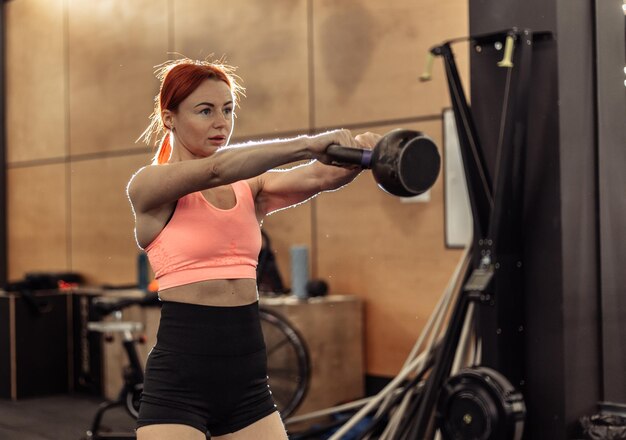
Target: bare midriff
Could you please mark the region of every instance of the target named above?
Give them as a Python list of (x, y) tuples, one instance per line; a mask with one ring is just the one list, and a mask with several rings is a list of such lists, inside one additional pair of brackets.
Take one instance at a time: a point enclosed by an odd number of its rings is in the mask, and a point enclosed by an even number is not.
[(229, 279), (227, 280), (208, 280), (179, 286), (159, 291), (159, 298), (163, 301), (168, 301), (211, 306), (219, 306), (228, 307), (246, 305), (256, 302), (258, 298), (257, 284), (255, 279)]

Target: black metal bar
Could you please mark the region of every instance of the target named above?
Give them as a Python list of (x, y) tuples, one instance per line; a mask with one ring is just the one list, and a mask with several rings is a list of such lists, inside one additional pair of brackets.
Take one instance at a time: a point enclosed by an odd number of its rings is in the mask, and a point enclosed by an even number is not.
[(618, 7), (617, 0), (605, 1), (595, 0), (595, 29), (596, 57), (594, 65), (596, 72), (597, 133), (598, 229), (599, 254), (598, 265), (600, 291), (602, 352), (602, 392), (603, 406), (621, 403), (621, 413), (626, 414), (626, 348), (623, 343), (626, 339), (626, 297), (624, 293), (626, 282), (626, 272), (623, 265), (626, 260), (626, 204), (624, 200), (626, 152), (624, 145), (626, 137), (626, 108), (621, 64), (623, 65), (625, 49), (625, 18), (614, 12)]
[(138, 354), (136, 346), (136, 342), (134, 338), (132, 339), (123, 341), (123, 345), (129, 360), (129, 366), (132, 373), (133, 377), (128, 377), (126, 380), (134, 381), (136, 383), (143, 383), (144, 378), (143, 371), (143, 367)]
[(510, 35), (515, 38), (514, 67), (509, 69), (507, 80), (507, 92), (504, 98), (504, 118), (502, 122), (500, 142), (497, 149), (498, 155), (494, 180), (494, 205), (489, 223), (488, 239), (498, 243), (498, 249), (516, 252), (520, 251), (522, 207), (523, 169), (523, 151), (526, 141), (526, 130), (528, 122), (528, 102), (532, 56), (532, 34), (528, 29), (521, 32), (513, 31)]
[(492, 181), (484, 158), (484, 154), (478, 138), (477, 131), (473, 119), (462, 85), (451, 48), (448, 43), (435, 48), (431, 52), (436, 55), (442, 55), (445, 61), (446, 76), (453, 108), (461, 151), (474, 223), (474, 234), (475, 240), (484, 237), (488, 229), (488, 224), (493, 202), (492, 189)]
[(480, 311), (476, 318), (481, 322), (484, 353), (483, 364), (496, 369), (516, 385), (524, 383), (524, 311), (522, 258), (523, 236), (522, 232), (523, 204), (524, 163), (528, 117), (528, 104), (530, 93), (530, 78), (532, 67), (533, 33), (529, 30), (512, 30), (509, 35), (514, 41), (513, 67), (507, 69), (505, 93), (503, 99), (503, 109), (496, 158), (494, 181), (494, 208), (491, 214), (489, 231), (483, 243), (483, 249), (498, 272), (493, 288), (494, 308)]

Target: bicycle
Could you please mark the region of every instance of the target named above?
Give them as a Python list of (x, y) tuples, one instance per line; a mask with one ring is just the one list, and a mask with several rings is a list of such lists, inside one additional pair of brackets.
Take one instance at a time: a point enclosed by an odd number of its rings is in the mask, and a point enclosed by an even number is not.
[[(310, 358), (308, 349), (303, 338), (287, 319), (280, 314), (261, 306), (260, 316), (267, 352), (267, 364), (269, 383), (276, 406), (283, 418), (290, 416), (299, 407), (306, 395), (310, 379)], [(115, 320), (106, 322), (98, 321), (88, 323), (88, 329), (105, 334), (122, 333), (124, 350), (129, 363), (123, 370), (124, 383), (116, 399), (102, 403), (95, 414), (90, 429), (85, 433), (88, 440), (111, 440), (134, 439), (136, 435), (129, 433), (111, 433), (101, 432), (101, 423), (105, 412), (113, 408), (123, 406), (133, 419), (138, 417), (140, 399), (143, 388), (143, 367), (138, 355), (136, 343), (144, 340), (133, 335), (144, 328), (140, 322), (122, 321), (122, 310), (133, 305), (152, 306), (159, 304), (158, 295), (150, 293), (141, 298), (125, 299), (113, 301), (106, 299), (94, 301), (94, 306), (100, 317), (104, 318), (112, 313)]]

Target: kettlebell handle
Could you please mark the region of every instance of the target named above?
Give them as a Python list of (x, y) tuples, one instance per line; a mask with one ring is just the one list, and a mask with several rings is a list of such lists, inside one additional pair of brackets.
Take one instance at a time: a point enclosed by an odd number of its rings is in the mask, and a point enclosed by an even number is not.
[(360, 166), (362, 168), (367, 169), (371, 168), (372, 150), (341, 146), (337, 144), (332, 144), (327, 147), (326, 152), (333, 160), (333, 165), (351, 164)]

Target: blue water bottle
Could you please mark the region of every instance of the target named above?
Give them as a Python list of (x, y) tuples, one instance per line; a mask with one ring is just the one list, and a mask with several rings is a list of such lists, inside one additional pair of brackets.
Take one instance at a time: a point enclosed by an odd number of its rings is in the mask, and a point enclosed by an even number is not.
[(306, 286), (309, 278), (308, 267), (308, 246), (298, 245), (296, 246), (292, 246), (290, 250), (291, 258), (291, 276), (292, 292), (298, 299), (307, 299), (308, 297)]

